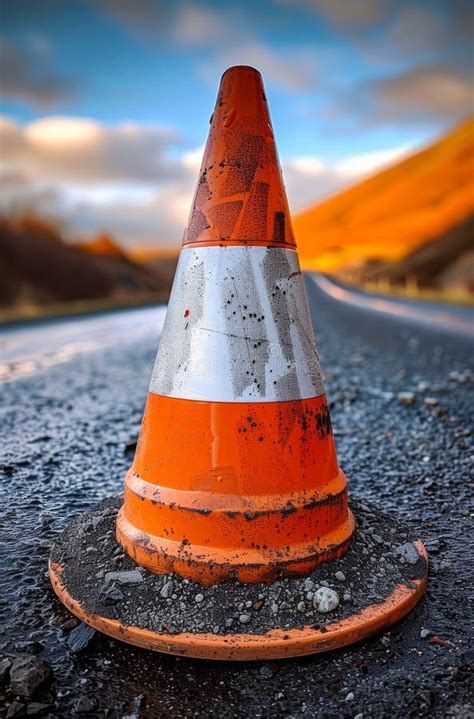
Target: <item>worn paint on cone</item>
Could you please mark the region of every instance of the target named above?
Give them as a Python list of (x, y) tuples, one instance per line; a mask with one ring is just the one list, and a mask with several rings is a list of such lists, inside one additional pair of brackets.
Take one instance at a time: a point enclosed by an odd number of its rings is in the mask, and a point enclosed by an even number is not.
[(294, 249), (296, 245), (291, 225), (289, 209), (280, 169), (263, 82), (260, 73), (252, 67), (239, 66), (231, 68), (223, 75), (211, 124), (199, 179), (183, 244), (199, 246), (241, 244), (283, 247)]
[(338, 467), (317, 352), (261, 75), (250, 67), (233, 67), (223, 75), (191, 213), (180, 257), (151, 384), (137, 452), (125, 484), (125, 500), (117, 522), (117, 538), (134, 561), (155, 572), (175, 572), (207, 585), (236, 577), (242, 582), (272, 581), (280, 574), (307, 574), (317, 564), (343, 555), (354, 531), (354, 521), (347, 504), (346, 479)]

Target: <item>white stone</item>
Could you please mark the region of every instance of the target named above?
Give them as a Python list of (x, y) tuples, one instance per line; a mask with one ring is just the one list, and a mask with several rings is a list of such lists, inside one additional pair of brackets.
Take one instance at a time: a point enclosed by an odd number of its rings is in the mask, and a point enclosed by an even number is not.
[(135, 570), (110, 572), (106, 573), (105, 578), (106, 583), (115, 581), (122, 585), (139, 584), (143, 582), (143, 577), (140, 571), (136, 569)]
[(339, 594), (331, 588), (322, 586), (316, 591), (313, 598), (313, 605), (316, 610), (322, 613), (327, 613), (333, 611), (339, 604)]

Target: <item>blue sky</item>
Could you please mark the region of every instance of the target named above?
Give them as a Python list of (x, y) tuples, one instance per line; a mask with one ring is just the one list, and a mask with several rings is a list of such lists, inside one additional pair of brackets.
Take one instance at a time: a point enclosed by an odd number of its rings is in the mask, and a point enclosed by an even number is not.
[(136, 0), (2, 0), (2, 89), (0, 138), (3, 149), (4, 207), (27, 207), (63, 218), (75, 233), (86, 234), (109, 228), (124, 244), (177, 244), (184, 226), (221, 73), (231, 64), (252, 64), (262, 71), (265, 82), (291, 206), (297, 209), (327, 195), (425, 143), (472, 112), (472, 2), (465, 0), (250, 0), (237, 2)]

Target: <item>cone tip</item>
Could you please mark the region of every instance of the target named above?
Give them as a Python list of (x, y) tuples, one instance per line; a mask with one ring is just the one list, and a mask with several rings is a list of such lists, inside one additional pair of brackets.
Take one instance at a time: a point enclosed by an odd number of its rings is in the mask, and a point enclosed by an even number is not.
[(247, 65), (235, 65), (231, 66), (225, 70), (222, 76), (223, 80), (224, 76), (231, 72), (234, 74), (240, 74), (249, 71), (256, 74), (261, 78), (262, 76), (259, 70), (251, 66)]

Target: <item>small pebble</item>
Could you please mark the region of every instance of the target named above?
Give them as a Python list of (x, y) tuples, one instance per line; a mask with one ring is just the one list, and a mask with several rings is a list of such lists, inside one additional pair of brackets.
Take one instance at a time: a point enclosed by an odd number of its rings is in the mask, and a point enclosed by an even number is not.
[(404, 391), (406, 392), (401, 392), (397, 394), (398, 401), (402, 404), (406, 406), (410, 406), (414, 404), (416, 401), (416, 395), (412, 392)]
[(166, 582), (165, 583), (160, 592), (160, 596), (167, 599), (171, 592), (173, 587), (173, 583), (170, 580)]
[(239, 622), (243, 624), (246, 624), (250, 622), (251, 618), (252, 617), (248, 614), (241, 614), (239, 617)]
[(10, 705), (8, 710), (6, 714), (6, 719), (14, 719), (25, 716), (25, 705), (17, 701), (13, 701)]
[(124, 599), (124, 595), (119, 588), (115, 586), (111, 586), (103, 593), (102, 598), (102, 602), (105, 606), (109, 606), (114, 605), (120, 602)]
[(402, 560), (406, 561), (410, 564), (416, 564), (420, 557), (416, 548), (411, 542), (407, 542), (402, 545), (400, 545), (393, 550), (394, 554), (399, 557), (400, 561)]
[(5, 657), (4, 657), (0, 659), (0, 685), (4, 683), (6, 680), (8, 676), (11, 665), (11, 662), (9, 658)]
[(200, 593), (198, 593), (195, 597), (195, 602), (199, 604), (203, 602), (204, 600), (204, 595)]
[(10, 668), (10, 691), (15, 695), (28, 698), (32, 696), (40, 685), (44, 683), (52, 674), (50, 665), (41, 659), (31, 655), (24, 655), (15, 657)]
[(66, 643), (70, 650), (75, 653), (79, 653), (88, 649), (92, 644), (96, 636), (96, 631), (91, 627), (81, 622), (76, 628), (72, 630), (67, 639)]
[(323, 586), (316, 591), (313, 598), (313, 605), (316, 610), (322, 613), (327, 613), (333, 611), (339, 604), (339, 595), (332, 589)]
[(343, 572), (341, 571), (337, 571), (335, 574), (335, 578), (339, 581), (345, 581), (345, 576)]
[(420, 638), (424, 639), (431, 635), (432, 633), (429, 629), (425, 628), (423, 628), (420, 632)]
[(350, 692), (346, 695), (345, 700), (346, 702), (350, 702), (354, 700), (354, 694), (351, 692)]
[(298, 612), (304, 613), (305, 612), (306, 606), (304, 601), (301, 601), (297, 604), (297, 608)]
[(121, 585), (130, 585), (139, 584), (143, 582), (143, 577), (141, 573), (138, 569), (133, 569), (135, 570), (108, 572), (105, 576), (105, 582), (112, 582), (114, 581)]

